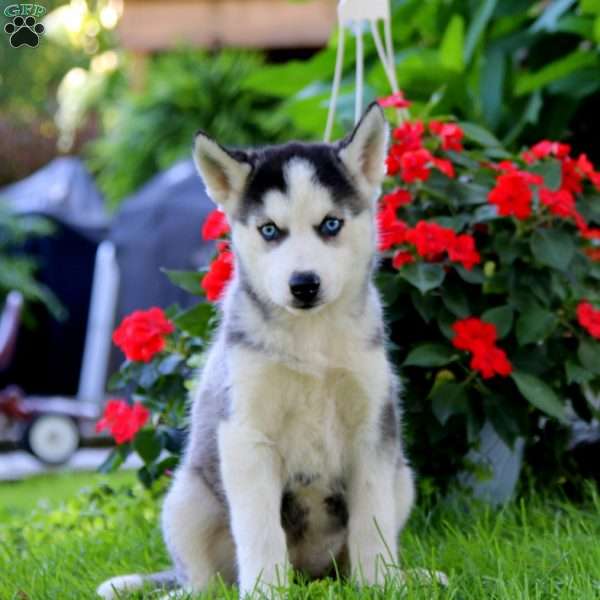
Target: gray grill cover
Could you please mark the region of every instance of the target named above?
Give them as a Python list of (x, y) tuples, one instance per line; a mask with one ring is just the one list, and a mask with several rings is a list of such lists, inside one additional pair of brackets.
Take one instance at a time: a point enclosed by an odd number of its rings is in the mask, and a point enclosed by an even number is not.
[(159, 269), (164, 268), (180, 270), (193, 270), (207, 265), (214, 251), (214, 244), (205, 242), (201, 238), (201, 226), (206, 216), (214, 207), (191, 160), (177, 164), (152, 179), (136, 193), (124, 201), (112, 224), (109, 236), (117, 248), (117, 257), (121, 274), (121, 288), (117, 312), (117, 322), (132, 311), (157, 306), (166, 307), (176, 302), (185, 307), (197, 302), (196, 298), (174, 286)]

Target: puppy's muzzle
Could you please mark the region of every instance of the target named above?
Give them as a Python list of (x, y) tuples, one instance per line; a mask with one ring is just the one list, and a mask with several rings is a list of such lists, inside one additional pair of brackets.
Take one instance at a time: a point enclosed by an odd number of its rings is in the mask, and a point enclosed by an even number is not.
[(320, 279), (318, 275), (310, 270), (305, 272), (294, 272), (289, 281), (290, 292), (297, 302), (296, 305), (299, 308), (310, 308), (315, 305), (315, 301), (318, 295), (320, 287)]

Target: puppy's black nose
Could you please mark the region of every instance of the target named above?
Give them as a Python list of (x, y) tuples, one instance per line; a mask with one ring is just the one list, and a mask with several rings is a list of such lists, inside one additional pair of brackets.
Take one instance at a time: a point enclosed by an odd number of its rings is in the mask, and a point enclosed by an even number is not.
[(306, 272), (294, 272), (289, 281), (290, 291), (295, 298), (304, 304), (309, 304), (313, 302), (318, 293), (320, 285), (320, 279), (318, 275), (310, 270)]

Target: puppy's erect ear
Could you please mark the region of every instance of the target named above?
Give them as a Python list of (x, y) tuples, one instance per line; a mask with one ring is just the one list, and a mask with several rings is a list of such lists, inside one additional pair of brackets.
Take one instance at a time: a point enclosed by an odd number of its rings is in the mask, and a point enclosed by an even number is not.
[(229, 151), (202, 132), (198, 132), (195, 138), (193, 155), (197, 167), (210, 195), (214, 202), (222, 206), (226, 212), (232, 210), (240, 197), (252, 168), (247, 156), (242, 151)]
[(356, 178), (359, 184), (363, 185), (372, 190), (380, 186), (385, 175), (385, 160), (389, 135), (389, 129), (382, 110), (375, 101), (368, 107), (351, 134), (339, 143), (339, 155), (346, 167)]

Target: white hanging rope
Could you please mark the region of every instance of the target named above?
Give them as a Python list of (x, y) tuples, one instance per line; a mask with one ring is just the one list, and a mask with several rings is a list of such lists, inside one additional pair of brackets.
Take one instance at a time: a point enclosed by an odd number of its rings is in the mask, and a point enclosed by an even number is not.
[[(391, 29), (389, 21), (384, 21), (384, 26), (386, 37), (386, 49), (384, 49), (376, 20), (370, 20), (371, 30), (372, 35), (379, 58), (382, 64), (391, 89), (393, 93), (399, 93), (399, 88), (396, 73), (394, 56), (391, 37)], [(408, 118), (408, 112), (404, 109), (396, 109), (399, 123)]]
[(395, 64), (395, 55), (393, 47), (393, 42), (391, 26), (391, 18), (387, 18), (389, 19), (384, 19), (384, 32), (388, 63), (390, 67), (393, 79), (393, 91), (398, 93), (399, 88), (396, 75)]
[(371, 32), (379, 58), (381, 62), (391, 88), (393, 92), (397, 92), (398, 88), (393, 66), (389, 60), (389, 56), (386, 55), (379, 32), (376, 21), (374, 20), (370, 20)]
[(354, 123), (357, 124), (360, 119), (362, 113), (363, 99), (364, 67), (364, 60), (363, 37), (361, 24), (355, 21), (354, 30), (356, 41), (356, 70), (355, 93), (355, 100)]
[[(334, 123), (344, 60), (344, 51), (345, 29), (349, 28), (354, 32), (356, 40), (355, 93), (354, 119), (356, 124), (362, 115), (363, 104), (364, 74), (364, 51), (362, 26), (368, 22), (378, 55), (383, 67), (391, 89), (395, 93), (399, 91), (394, 62), (394, 53), (393, 49), (389, 0), (340, 0), (338, 7), (338, 42), (335, 67), (324, 138), (326, 142), (330, 141)], [(377, 20), (382, 20), (384, 24), (385, 48), (377, 25)], [(407, 112), (403, 110), (399, 112), (399, 117), (405, 117)]]
[(331, 137), (338, 97), (343, 65), (345, 32), (345, 29), (341, 24), (338, 29), (338, 42), (335, 67), (327, 120), (324, 138), (324, 142), (329, 142)]

